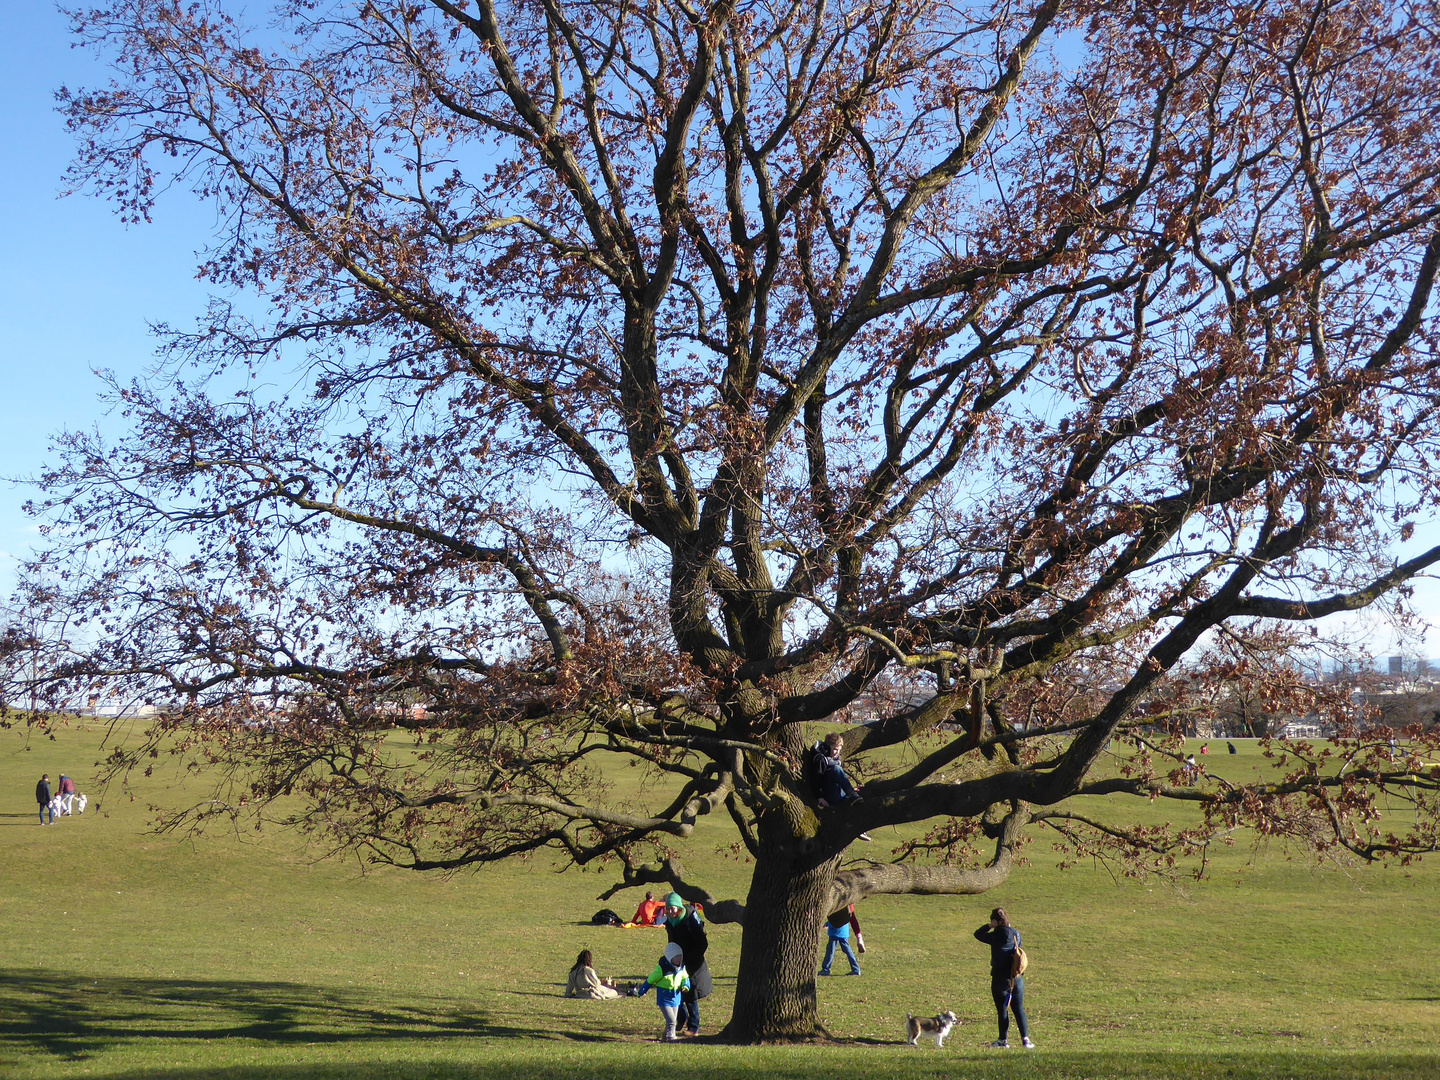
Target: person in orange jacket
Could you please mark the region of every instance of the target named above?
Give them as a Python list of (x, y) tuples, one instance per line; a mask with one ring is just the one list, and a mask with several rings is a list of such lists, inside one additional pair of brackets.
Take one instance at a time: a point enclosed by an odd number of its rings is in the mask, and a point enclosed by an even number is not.
[(652, 893), (647, 891), (644, 899), (637, 908), (628, 925), (637, 926), (652, 926), (656, 924), (658, 915), (664, 911), (664, 903), (656, 899)]

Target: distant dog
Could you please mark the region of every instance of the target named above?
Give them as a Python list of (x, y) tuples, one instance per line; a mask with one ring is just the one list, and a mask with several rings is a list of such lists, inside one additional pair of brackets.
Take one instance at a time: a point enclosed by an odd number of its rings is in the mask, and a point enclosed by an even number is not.
[(911, 1045), (917, 1045), (922, 1036), (934, 1039), (938, 1048), (943, 1048), (944, 1041), (958, 1021), (956, 1014), (948, 1010), (933, 1017), (917, 1017), (907, 1014), (907, 1029), (908, 1040)]

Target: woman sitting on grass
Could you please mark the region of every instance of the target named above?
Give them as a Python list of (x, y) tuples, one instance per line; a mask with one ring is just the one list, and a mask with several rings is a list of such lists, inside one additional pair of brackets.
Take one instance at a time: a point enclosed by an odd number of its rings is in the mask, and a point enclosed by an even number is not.
[(614, 985), (614, 980), (606, 980), (599, 977), (593, 967), (593, 957), (591, 951), (587, 949), (579, 953), (576, 963), (569, 973), (565, 996), (595, 1000), (611, 1000), (620, 996)]

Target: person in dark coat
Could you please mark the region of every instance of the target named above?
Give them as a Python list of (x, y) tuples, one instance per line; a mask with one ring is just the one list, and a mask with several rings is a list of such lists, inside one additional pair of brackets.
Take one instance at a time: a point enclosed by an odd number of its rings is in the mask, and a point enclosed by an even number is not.
[(859, 797), (859, 790), (850, 780), (842, 764), (843, 736), (832, 732), (822, 741), (816, 743), (812, 748), (816, 769), (820, 807), (835, 806)]
[[(852, 783), (845, 770), (841, 760), (844, 743), (842, 734), (833, 731), (810, 749), (819, 807), (826, 808), (861, 798), (860, 788)], [(871, 841), (869, 834), (862, 831), (857, 838), (867, 842)]]
[(974, 938), (991, 947), (991, 983), (992, 995), (997, 1011), (999, 1038), (989, 1046), (1003, 1049), (1008, 1048), (1009, 1015), (1013, 1010), (1024, 1048), (1031, 1049), (1035, 1046), (1029, 1036), (1028, 1020), (1024, 1011), (1024, 976), (1014, 974), (1015, 950), (1021, 946), (1020, 934), (1010, 925), (1005, 909), (997, 908), (992, 911), (989, 923), (974, 931)]
[(36, 786), (36, 798), (39, 805), (39, 818), (42, 825), (46, 824), (46, 814), (49, 813), (50, 819), (48, 823), (54, 823), (54, 811), (51, 805), (52, 795), (48, 774), (43, 774)]
[(677, 1026), (692, 1036), (700, 1033), (700, 1012), (698, 1001), (713, 993), (713, 981), (705, 959), (708, 943), (701, 910), (698, 905), (692, 905), (688, 911), (682, 897), (673, 892), (666, 898), (665, 923), (668, 940), (679, 945), (683, 952), (684, 965), (690, 976), (690, 985), (682, 994)]

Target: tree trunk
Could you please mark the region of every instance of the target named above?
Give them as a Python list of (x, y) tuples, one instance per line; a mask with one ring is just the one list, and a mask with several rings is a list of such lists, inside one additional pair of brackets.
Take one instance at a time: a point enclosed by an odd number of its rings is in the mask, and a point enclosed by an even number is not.
[[(721, 1037), (736, 1043), (781, 1042), (812, 1038), (820, 1034), (816, 998), (819, 935), (827, 913), (825, 908), (840, 855), (823, 856), (813, 851), (814, 841), (775, 836), (765, 843), (762, 826), (762, 842), (746, 904), (741, 953), (732, 1018)], [(785, 833), (783, 826), (773, 831)]]

